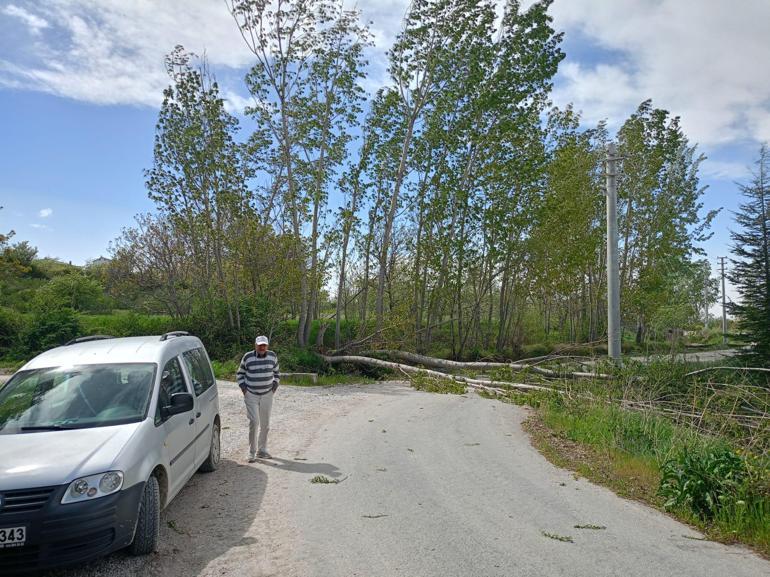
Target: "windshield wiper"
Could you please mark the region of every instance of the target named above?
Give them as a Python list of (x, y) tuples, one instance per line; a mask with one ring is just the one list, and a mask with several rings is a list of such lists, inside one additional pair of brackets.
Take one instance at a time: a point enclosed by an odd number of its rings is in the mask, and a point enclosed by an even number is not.
[(66, 430), (78, 428), (72, 426), (51, 424), (53, 425), (37, 426), (26, 426), (20, 427), (20, 431), (39, 431), (62, 430)]

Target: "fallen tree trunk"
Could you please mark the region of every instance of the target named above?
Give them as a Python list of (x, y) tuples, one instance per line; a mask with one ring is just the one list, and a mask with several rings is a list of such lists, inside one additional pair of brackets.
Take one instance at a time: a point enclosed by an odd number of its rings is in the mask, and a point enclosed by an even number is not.
[(384, 355), (429, 367), (457, 370), (469, 369), (482, 370), (490, 370), (508, 368), (516, 372), (528, 371), (540, 375), (552, 378), (583, 378), (610, 379), (610, 375), (590, 372), (561, 372), (525, 364), (494, 362), (461, 362), (425, 356), (405, 351), (393, 350), (376, 350), (364, 352), (365, 355), (374, 354)]
[(394, 371), (399, 371), (409, 374), (419, 374), (462, 383), (472, 388), (486, 390), (497, 393), (506, 393), (505, 389), (493, 385), (498, 385), (523, 390), (555, 391), (551, 388), (537, 385), (496, 381), (484, 381), (467, 377), (449, 374), (437, 371), (399, 363), (359, 356), (322, 356), (324, 360), (331, 364), (349, 363), (366, 365), (383, 368)]
[(686, 377), (704, 373), (707, 372), (721, 370), (738, 371), (761, 372), (769, 372), (770, 374), (770, 369), (761, 367), (747, 367), (725, 366), (715, 366), (701, 369), (690, 372), (683, 376)]

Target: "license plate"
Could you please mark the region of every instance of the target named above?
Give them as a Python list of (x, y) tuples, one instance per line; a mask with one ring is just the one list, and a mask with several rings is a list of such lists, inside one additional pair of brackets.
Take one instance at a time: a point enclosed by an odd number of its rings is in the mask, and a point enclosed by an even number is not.
[(9, 528), (0, 528), (0, 548), (19, 547), (24, 545), (26, 538), (26, 527), (11, 527)]

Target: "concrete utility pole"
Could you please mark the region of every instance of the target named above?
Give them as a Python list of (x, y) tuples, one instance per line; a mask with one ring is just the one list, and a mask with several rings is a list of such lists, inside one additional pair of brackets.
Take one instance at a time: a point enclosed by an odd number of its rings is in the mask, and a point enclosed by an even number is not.
[(615, 363), (620, 363), (621, 357), (619, 275), (618, 251), (616, 173), (617, 149), (615, 143), (610, 143), (607, 148), (606, 184), (607, 238), (607, 274), (608, 296), (608, 355)]
[(727, 333), (726, 310), (725, 278), (725, 257), (719, 257), (720, 262), (721, 266), (721, 277), (722, 299), (722, 326), (723, 344), (727, 343)]

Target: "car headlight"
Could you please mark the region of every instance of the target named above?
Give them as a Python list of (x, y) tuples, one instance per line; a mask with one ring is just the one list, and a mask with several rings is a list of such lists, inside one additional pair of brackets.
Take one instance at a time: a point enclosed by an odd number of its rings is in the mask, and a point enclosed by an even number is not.
[(60, 503), (65, 504), (90, 500), (109, 495), (118, 491), (122, 488), (124, 477), (122, 471), (111, 471), (77, 479), (72, 482), (67, 489)]

